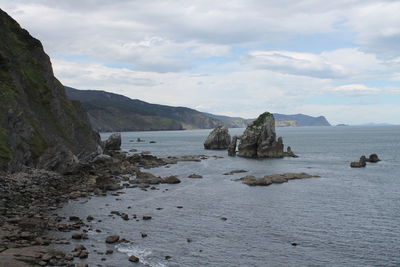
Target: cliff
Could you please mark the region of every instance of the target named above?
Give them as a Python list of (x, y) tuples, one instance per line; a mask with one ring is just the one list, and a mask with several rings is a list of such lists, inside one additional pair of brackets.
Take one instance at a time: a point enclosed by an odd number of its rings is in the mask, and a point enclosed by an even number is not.
[(50, 60), (44, 51), (41, 42), (34, 38), (6, 13), (0, 9), (0, 34), (1, 38), (0, 47), (0, 170), (16, 171), (23, 165), (58, 170), (61, 163), (57, 160), (74, 161), (78, 158), (82, 158), (97, 150), (99, 139), (98, 134), (93, 133), (86, 116), (78, 101), (70, 101), (66, 96), (63, 85), (54, 77)]

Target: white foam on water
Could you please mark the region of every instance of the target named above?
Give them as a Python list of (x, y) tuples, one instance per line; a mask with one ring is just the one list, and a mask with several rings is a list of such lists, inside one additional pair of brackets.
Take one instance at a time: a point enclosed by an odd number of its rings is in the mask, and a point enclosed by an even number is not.
[(151, 262), (145, 259), (152, 254), (152, 251), (148, 249), (142, 248), (136, 246), (130, 245), (121, 244), (116, 246), (117, 251), (123, 253), (128, 254), (126, 255), (131, 256), (133, 255), (139, 258), (139, 259), (142, 264), (154, 267), (165, 267), (168, 266), (160, 262)]

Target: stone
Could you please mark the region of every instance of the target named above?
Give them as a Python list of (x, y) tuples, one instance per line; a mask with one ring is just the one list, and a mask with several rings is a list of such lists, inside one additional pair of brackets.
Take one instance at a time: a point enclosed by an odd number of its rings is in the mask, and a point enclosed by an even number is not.
[(76, 267), (88, 267), (90, 266), (86, 263), (78, 263), (77, 262)]
[(121, 148), (121, 134), (119, 133), (112, 133), (103, 143), (105, 153), (106, 152), (117, 150), (120, 150)]
[(223, 175), (232, 175), (238, 173), (244, 173), (249, 171), (246, 170), (241, 169), (237, 170), (233, 170), (229, 172), (224, 173)]
[(299, 158), (298, 157), (293, 151), (292, 152), (290, 145), (289, 147), (288, 145), (287, 150), (288, 151), (284, 152), (284, 156), (287, 157)]
[(240, 181), (244, 184), (251, 186), (268, 186), (272, 184), (276, 184), (288, 182), (289, 180), (300, 179), (319, 177), (319, 176), (307, 174), (308, 173), (285, 173), (281, 174), (278, 174), (268, 175), (261, 178), (257, 178), (254, 176), (247, 176), (234, 180), (235, 181)]
[(106, 238), (106, 243), (109, 243), (110, 244), (118, 242), (120, 238), (118, 235), (111, 235)]
[(177, 184), (181, 182), (176, 176), (169, 176), (164, 178), (163, 179), (163, 183), (170, 184)]
[(238, 136), (234, 135), (236, 136), (233, 136), (231, 141), (228, 147), (228, 155), (231, 156), (236, 156), (237, 145), (238, 137)]
[(87, 250), (82, 250), (79, 255), (79, 258), (84, 259), (82, 258), (87, 258), (89, 253), (88, 252)]
[(129, 261), (137, 263), (138, 261), (139, 263), (139, 258), (133, 255), (129, 257)]
[(366, 158), (363, 154), (363, 156), (361, 156), (359, 161), (357, 162), (351, 162), (350, 165), (352, 168), (361, 168), (366, 166), (366, 162), (367, 162)]
[(152, 218), (152, 216), (143, 216), (143, 220), (151, 220)]
[(203, 178), (203, 176), (196, 174), (192, 174), (187, 177), (189, 178)]
[(258, 117), (255, 121), (248, 125), (241, 138), (240, 143), (238, 149), (238, 155), (243, 157), (256, 158), (280, 158), (284, 157), (283, 144), (282, 138), (280, 137), (276, 140), (275, 124), (275, 120), (273, 114), (266, 112)]
[(367, 160), (367, 162), (373, 163), (377, 163), (377, 162), (381, 161), (378, 156), (377, 154), (371, 154)]
[(87, 235), (83, 233), (75, 232), (77, 233), (73, 233), (72, 235), (72, 239), (80, 240), (81, 239), (86, 239), (84, 238), (88, 236)]
[(231, 138), (229, 134), (228, 129), (226, 126), (218, 126), (210, 133), (204, 143), (204, 148), (207, 149), (216, 150), (220, 150), (227, 149), (231, 141)]

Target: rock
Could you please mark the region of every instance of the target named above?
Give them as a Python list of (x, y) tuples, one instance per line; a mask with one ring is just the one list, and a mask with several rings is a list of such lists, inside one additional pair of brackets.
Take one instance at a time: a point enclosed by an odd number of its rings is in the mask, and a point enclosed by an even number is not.
[(167, 255), (166, 257), (165, 255), (165, 260), (168, 260), (172, 258), (172, 257)]
[(156, 141), (151, 141), (148, 143), (152, 144), (156, 143)]
[(381, 161), (379, 158), (377, 154), (371, 154), (367, 160), (367, 162), (373, 163), (377, 163), (377, 162)]
[(143, 232), (141, 232), (141, 237), (144, 238), (148, 236), (148, 234)]
[(108, 139), (103, 142), (104, 150), (106, 152), (112, 151), (115, 150), (120, 150), (121, 146), (121, 134), (119, 133), (114, 133), (108, 137)]
[(106, 243), (109, 243), (110, 244), (118, 242), (120, 238), (118, 235), (111, 235), (106, 238)]
[(238, 137), (238, 136), (234, 135), (236, 136), (233, 136), (231, 141), (228, 147), (228, 155), (231, 156), (236, 156), (237, 143)]
[(94, 217), (90, 215), (89, 216), (88, 215), (86, 219), (88, 220), (86, 221), (90, 221), (94, 220)]
[(284, 152), (284, 156), (287, 157), (299, 158), (298, 157), (293, 151), (292, 152), (290, 145), (289, 147), (288, 145), (287, 150), (288, 151)]
[(307, 178), (320, 177), (318, 176), (312, 175), (305, 173), (286, 173), (282, 174), (276, 174), (265, 176), (261, 178), (257, 178), (254, 176), (247, 176), (234, 180), (236, 181), (240, 181), (244, 184), (251, 186), (267, 186), (275, 183), (276, 184), (287, 182), (287, 181), (295, 179), (303, 179)]
[(231, 141), (231, 138), (228, 132), (228, 128), (224, 126), (218, 126), (211, 132), (207, 138), (204, 143), (204, 148), (207, 149), (217, 150), (222, 149), (227, 149)]
[(106, 253), (104, 254), (108, 255), (113, 254), (114, 251), (110, 249), (106, 250)]
[(80, 218), (77, 216), (69, 216), (69, 220), (72, 221), (80, 221)]
[(296, 246), (299, 245), (295, 242), (292, 242), (291, 244), (292, 246)]
[(139, 263), (139, 258), (133, 255), (129, 257), (129, 261), (137, 263), (138, 261)]
[(189, 178), (203, 178), (203, 176), (196, 174), (192, 174), (187, 177)]
[(350, 165), (352, 168), (361, 168), (366, 166), (366, 162), (367, 162), (366, 158), (363, 154), (363, 156), (361, 156), (359, 161), (357, 162), (351, 162)]
[(246, 170), (241, 169), (237, 170), (233, 170), (229, 172), (224, 173), (223, 175), (232, 175), (238, 173), (244, 173), (249, 171)]
[(143, 220), (151, 220), (152, 218), (152, 216), (143, 216)]
[(87, 258), (89, 253), (88, 252), (87, 250), (82, 250), (79, 255), (79, 258), (84, 259), (82, 258)]
[(275, 120), (273, 114), (266, 112), (261, 114), (258, 118), (247, 127), (242, 136), (238, 149), (238, 155), (243, 157), (258, 158), (282, 158), (284, 155), (282, 138), (280, 137), (276, 141), (275, 124)]
[(83, 233), (75, 232), (77, 233), (73, 233), (72, 235), (72, 239), (80, 240), (81, 239), (87, 239), (87, 234)]
[(86, 263), (78, 263), (77, 262), (76, 267), (88, 267), (90, 266)]
[(164, 178), (163, 179), (163, 183), (170, 184), (177, 184), (181, 182), (176, 176), (169, 176)]

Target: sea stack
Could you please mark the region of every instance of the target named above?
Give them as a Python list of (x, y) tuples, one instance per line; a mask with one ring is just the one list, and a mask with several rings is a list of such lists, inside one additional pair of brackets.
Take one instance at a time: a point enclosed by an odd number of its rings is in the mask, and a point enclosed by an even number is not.
[(280, 158), (284, 157), (284, 147), (283, 142), (281, 137), (276, 138), (275, 125), (275, 120), (273, 114), (266, 112), (258, 117), (255, 121), (248, 125), (242, 136), (238, 149), (238, 155), (243, 157), (256, 158)]
[(227, 149), (230, 144), (231, 140), (231, 136), (229, 135), (228, 128), (224, 126), (218, 126), (211, 132), (204, 143), (204, 147), (205, 149), (218, 150), (222, 150)]

